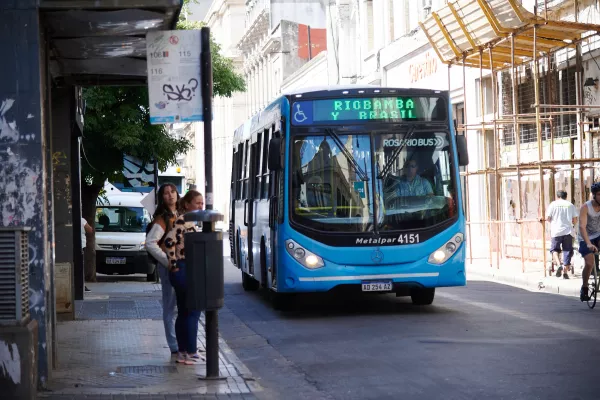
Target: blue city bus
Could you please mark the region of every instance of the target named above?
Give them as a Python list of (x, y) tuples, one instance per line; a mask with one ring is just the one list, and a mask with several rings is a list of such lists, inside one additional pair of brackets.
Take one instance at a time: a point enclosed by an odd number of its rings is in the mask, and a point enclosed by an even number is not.
[(428, 305), (433, 302), (436, 287), (462, 286), (466, 285), (465, 254), (465, 223), (458, 167), (469, 164), (465, 137), (455, 133), (447, 91), (356, 86), (304, 89), (281, 96), (238, 128), (234, 133), (229, 230), (232, 262), (242, 271), (243, 288), (248, 291), (266, 288), (277, 308), (287, 304), (291, 293), (322, 292), (338, 289), (361, 292), (394, 293), (398, 296), (410, 296), (414, 304)]

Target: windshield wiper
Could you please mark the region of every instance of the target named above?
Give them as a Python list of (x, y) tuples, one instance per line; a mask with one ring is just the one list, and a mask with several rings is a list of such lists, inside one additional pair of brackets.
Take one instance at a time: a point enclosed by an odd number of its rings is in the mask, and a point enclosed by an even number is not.
[(404, 140), (404, 143), (395, 150), (392, 154), (391, 158), (387, 162), (385, 166), (381, 172), (377, 175), (377, 179), (383, 179), (387, 176), (399, 155), (413, 135), (416, 129), (414, 125), (409, 128)]
[(344, 155), (347, 159), (349, 163), (351, 163), (357, 173), (362, 181), (368, 182), (369, 180), (368, 174), (364, 171), (356, 161), (352, 154), (348, 150), (342, 142), (338, 134), (333, 130), (333, 129), (329, 128), (324, 130), (334, 141)]

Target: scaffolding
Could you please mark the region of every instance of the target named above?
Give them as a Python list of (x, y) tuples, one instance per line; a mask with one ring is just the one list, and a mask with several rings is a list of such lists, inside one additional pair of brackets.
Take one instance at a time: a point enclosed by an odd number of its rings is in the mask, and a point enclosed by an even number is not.
[[(485, 260), (498, 269), (505, 259), (519, 260), (522, 271), (543, 269), (545, 277), (548, 272), (550, 234), (545, 222), (547, 208), (557, 190), (565, 190), (578, 209), (589, 196), (589, 188), (595, 176), (600, 177), (599, 138), (595, 137), (599, 129), (600, 102), (596, 105), (595, 94), (600, 76), (584, 79), (583, 48), (587, 47), (589, 53), (600, 48), (598, 39), (599, 25), (578, 22), (579, 11), (595, 2), (582, 0), (560, 2), (559, 9), (549, 9), (547, 1), (536, 2), (532, 13), (515, 0), (457, 0), (431, 14), (420, 26), (442, 62), (448, 65), (448, 80), (450, 84), (453, 69), (462, 67), (464, 114), (456, 130), (467, 137), (472, 158), (479, 157), (483, 168), (468, 168), (461, 172), (467, 221), (468, 260)], [(473, 80), (466, 79), (478, 69), (479, 75), (476, 79), (476, 116), (467, 115), (467, 88)], [(573, 21), (566, 21), (561, 15), (572, 15)], [(470, 190), (482, 195), (470, 195)]]

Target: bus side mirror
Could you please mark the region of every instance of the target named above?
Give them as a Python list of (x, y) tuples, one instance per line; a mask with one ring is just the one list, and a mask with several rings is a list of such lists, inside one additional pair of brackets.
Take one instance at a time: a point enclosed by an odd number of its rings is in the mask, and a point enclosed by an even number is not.
[(459, 166), (466, 166), (470, 163), (469, 162), (467, 143), (466, 136), (462, 135), (456, 135), (456, 140), (458, 156), (458, 162)]
[(282, 169), (283, 167), (281, 151), (281, 138), (272, 138), (269, 143), (268, 160), (268, 166), (269, 170), (273, 171), (277, 171)]

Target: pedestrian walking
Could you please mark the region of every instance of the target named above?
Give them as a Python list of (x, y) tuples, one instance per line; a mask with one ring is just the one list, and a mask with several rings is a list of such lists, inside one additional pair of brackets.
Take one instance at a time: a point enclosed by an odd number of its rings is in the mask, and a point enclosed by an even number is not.
[(178, 215), (177, 209), (180, 199), (179, 194), (175, 185), (170, 183), (166, 183), (161, 186), (158, 191), (158, 203), (146, 239), (146, 247), (149, 254), (156, 260), (162, 291), (162, 297), (163, 319), (166, 338), (172, 357), (176, 357), (179, 351), (176, 335), (175, 327), (176, 309), (176, 298), (174, 289), (169, 279), (168, 262), (165, 250), (164, 241), (166, 234), (171, 230)]
[[(557, 193), (557, 199), (550, 204), (546, 211), (546, 220), (550, 223), (551, 239), (550, 251), (553, 258), (553, 263), (557, 266), (556, 273), (556, 278), (562, 275), (564, 279), (569, 279), (568, 271), (573, 272), (571, 265), (571, 261), (573, 254), (573, 229), (577, 222), (577, 212), (575, 207), (571, 202), (567, 201), (567, 193), (561, 189)], [(562, 265), (560, 258), (562, 252)]]
[(203, 209), (204, 201), (202, 194), (195, 190), (189, 190), (181, 200), (180, 209), (181, 216), (175, 221), (174, 226), (165, 238), (165, 246), (169, 262), (170, 276), (171, 283), (175, 290), (177, 301), (177, 309), (178, 313), (175, 325), (179, 352), (176, 362), (192, 366), (202, 360), (197, 351), (197, 340), (200, 311), (189, 309), (187, 302), (187, 292), (184, 236), (186, 232), (197, 232), (199, 229), (195, 222), (185, 222), (182, 214)]

